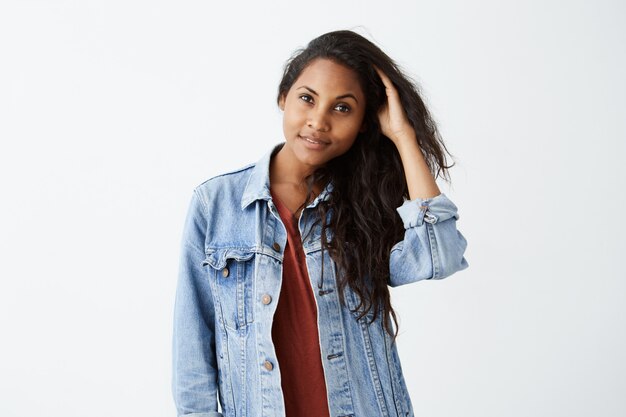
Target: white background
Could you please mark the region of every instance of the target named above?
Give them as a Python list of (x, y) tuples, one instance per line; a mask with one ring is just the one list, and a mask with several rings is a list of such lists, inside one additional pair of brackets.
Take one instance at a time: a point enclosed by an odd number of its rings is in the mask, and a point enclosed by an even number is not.
[(434, 2), (314, 1), (232, 2), (139, 0), (63, 1), (2, 0), (0, 10), (0, 416), (174, 416), (170, 385), (171, 324), (179, 245), (185, 212), (194, 187), (209, 177), (256, 160), (282, 138), (281, 114), (274, 100), (283, 64), (293, 51), (326, 31), (351, 28), (375, 41), (418, 81), (457, 165), (451, 171), (453, 187), (439, 181), (441, 189), (459, 206), (459, 228), (468, 240), (468, 269), (439, 282), (422, 282), (393, 289), (392, 296), (400, 318), (399, 350), (416, 415), (432, 417), (626, 416), (626, 285), (625, 258), (626, 54), (625, 5), (616, 1), (440, 1)]

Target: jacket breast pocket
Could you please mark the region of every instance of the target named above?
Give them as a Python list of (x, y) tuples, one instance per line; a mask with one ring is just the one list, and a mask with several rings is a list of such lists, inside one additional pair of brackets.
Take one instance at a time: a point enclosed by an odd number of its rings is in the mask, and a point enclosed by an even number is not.
[(254, 291), (255, 257), (254, 249), (242, 248), (226, 247), (228, 248), (207, 248), (204, 264), (209, 266), (209, 277), (214, 294), (218, 319), (226, 328), (233, 330), (243, 330), (254, 321), (252, 303)]

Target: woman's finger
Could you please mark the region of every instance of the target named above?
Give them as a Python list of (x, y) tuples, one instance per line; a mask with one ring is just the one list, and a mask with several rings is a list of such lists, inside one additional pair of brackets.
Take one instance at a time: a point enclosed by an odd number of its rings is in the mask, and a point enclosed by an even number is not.
[(391, 92), (394, 94), (396, 93), (396, 90), (392, 82), (388, 76), (381, 70), (375, 65), (373, 65), (375, 69), (382, 81), (384, 85), (388, 91), (388, 93)]
[(390, 85), (388, 84), (391, 84), (389, 79), (385, 73), (379, 68), (375, 65), (373, 65), (374, 68), (378, 74), (381, 79), (383, 83), (386, 87)]

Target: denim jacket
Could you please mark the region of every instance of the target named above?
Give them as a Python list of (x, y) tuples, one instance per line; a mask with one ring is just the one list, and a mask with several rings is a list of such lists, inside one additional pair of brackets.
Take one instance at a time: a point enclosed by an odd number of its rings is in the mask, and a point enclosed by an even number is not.
[[(272, 154), (280, 149), (281, 143), (276, 145), (257, 162), (207, 180), (194, 189), (184, 225), (174, 312), (172, 388), (177, 414), (196, 417), (285, 417), (285, 411), (281, 386), (280, 368), (271, 336), (272, 321), (281, 289), (283, 252), (287, 238), (287, 233), (270, 195), (269, 167)], [(325, 251), (323, 288), (318, 288), (322, 257), (320, 221), (314, 222), (314, 207), (332, 191), (331, 182), (301, 213), (298, 223), (303, 241), (306, 263), (317, 306), (321, 358), (327, 386), (328, 405), (331, 417), (405, 417), (414, 415), (396, 347), (382, 325), (382, 314), (370, 325), (373, 312), (357, 320), (358, 296), (346, 285), (345, 306), (341, 306), (336, 285), (336, 265)], [(406, 200), (397, 210), (405, 227), (404, 239), (391, 248), (389, 286), (394, 287), (426, 279), (441, 279), (468, 267), (464, 254), (468, 242), (455, 226), (459, 216), (455, 204), (442, 193), (434, 198)], [(315, 224), (310, 234), (304, 232)]]

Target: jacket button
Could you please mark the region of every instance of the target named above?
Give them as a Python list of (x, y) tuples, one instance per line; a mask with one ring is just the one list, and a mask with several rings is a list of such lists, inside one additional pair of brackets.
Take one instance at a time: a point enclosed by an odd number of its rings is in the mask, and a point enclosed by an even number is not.
[(266, 360), (263, 365), (268, 371), (271, 371), (273, 368), (273, 364), (269, 361)]
[(278, 252), (278, 250), (279, 252), (281, 248), (280, 246), (277, 242), (274, 242), (273, 245), (273, 249)]
[(229, 273), (229, 271), (228, 267), (224, 267), (226, 268), (223, 268), (222, 273), (223, 277), (228, 277)]
[(264, 294), (262, 297), (262, 303), (266, 305), (270, 303), (272, 299), (272, 297), (268, 294)]

